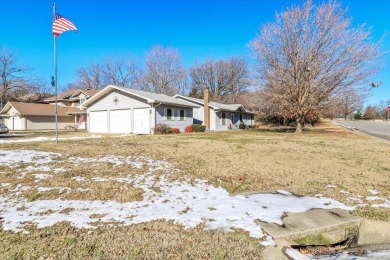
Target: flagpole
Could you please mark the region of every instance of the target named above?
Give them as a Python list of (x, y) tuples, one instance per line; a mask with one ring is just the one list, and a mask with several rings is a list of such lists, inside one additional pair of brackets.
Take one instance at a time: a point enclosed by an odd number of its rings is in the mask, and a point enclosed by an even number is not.
[[(54, 76), (55, 94), (55, 132), (56, 144), (58, 144), (58, 120), (57, 101), (57, 59), (56, 40), (56, 35), (53, 35), (54, 39)], [(55, 3), (53, 3), (53, 22), (55, 18), (56, 8)]]

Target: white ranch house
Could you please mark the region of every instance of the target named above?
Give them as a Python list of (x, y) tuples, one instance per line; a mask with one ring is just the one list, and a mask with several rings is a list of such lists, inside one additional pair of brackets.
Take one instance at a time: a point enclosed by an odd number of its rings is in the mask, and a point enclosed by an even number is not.
[[(209, 102), (210, 114), (210, 130), (214, 131), (233, 130), (238, 129), (241, 122), (247, 126), (254, 124), (254, 119), (255, 113), (246, 110), (244, 106), (240, 104), (224, 104), (211, 101)], [(174, 98), (188, 102), (198, 106), (193, 109), (193, 116), (195, 124), (205, 124), (205, 114), (204, 107), (205, 101), (202, 99), (193, 98), (180, 95), (175, 95)]]
[(162, 123), (166, 124), (183, 132), (186, 126), (193, 124), (193, 108), (198, 108), (199, 106), (188, 102), (165, 95), (111, 85), (110, 84), (81, 105), (87, 109), (88, 127), (88, 131), (92, 133), (123, 133), (146, 134), (153, 134), (157, 124)]

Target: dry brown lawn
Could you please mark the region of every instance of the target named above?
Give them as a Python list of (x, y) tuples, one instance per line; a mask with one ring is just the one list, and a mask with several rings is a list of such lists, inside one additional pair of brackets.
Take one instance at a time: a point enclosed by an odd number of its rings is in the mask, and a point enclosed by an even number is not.
[[(51, 142), (11, 144), (3, 145), (5, 149), (34, 149), (58, 152), (75, 156), (92, 157), (110, 155), (143, 155), (158, 159), (168, 160), (190, 177), (208, 180), (216, 185), (219, 183), (231, 193), (235, 193), (284, 189), (298, 194), (311, 195), (320, 193), (347, 203), (352, 203), (344, 199), (352, 194), (365, 196), (370, 195), (367, 189), (376, 189), (385, 197), (390, 197), (390, 143), (385, 141), (358, 134), (327, 122), (315, 128), (310, 128), (302, 134), (296, 134), (262, 130), (197, 133), (172, 135), (136, 136), (90, 139), (75, 141), (61, 141), (58, 146)], [(102, 170), (102, 175), (110, 174), (110, 170)], [(327, 188), (326, 185), (334, 185), (338, 188)]]
[[(57, 152), (70, 156), (93, 157), (110, 155), (127, 156), (134, 155), (138, 156), (143, 155), (156, 159), (162, 159), (170, 162), (184, 174), (192, 178), (205, 179), (215, 185), (221, 185), (231, 193), (258, 192), (280, 189), (303, 195), (322, 194), (350, 205), (356, 203), (348, 197), (362, 195), (365, 203), (372, 204), (378, 201), (365, 201), (364, 197), (370, 195), (368, 189), (374, 189), (380, 192), (380, 197), (390, 197), (390, 143), (353, 132), (334, 125), (329, 121), (298, 135), (277, 130), (264, 129), (237, 131), (145, 136), (110, 137), (72, 141), (62, 141), (57, 145), (52, 142), (1, 144), (3, 149), (30, 149)], [(64, 224), (49, 228), (36, 230), (32, 228), (31, 233), (27, 235), (0, 231), (0, 255), (6, 258), (38, 258), (44, 256), (43, 259), (82, 258), (135, 258), (146, 259), (157, 258), (224, 259), (259, 259), (262, 248), (255, 239), (250, 238), (242, 232), (228, 233), (204, 231), (203, 227), (187, 230), (169, 222), (157, 221), (126, 227), (100, 227), (92, 231), (75, 229)], [(122, 184), (105, 182), (92, 191), (71, 193), (51, 191), (41, 193), (39, 198), (35, 198), (36, 191), (29, 191), (23, 196), (34, 199), (47, 198), (76, 199), (109, 199), (119, 201), (138, 200), (142, 199), (142, 190), (126, 186), (127, 195), (120, 192)], [(60, 173), (53, 178), (41, 181), (47, 186), (62, 186), (76, 188), (78, 184), (68, 176), (102, 177), (115, 176), (129, 169), (108, 164), (95, 173), (87, 164), (80, 167), (76, 171)], [(355, 211), (355, 214), (374, 219), (390, 220), (390, 209), (365, 207)], [(15, 186), (17, 181), (12, 174), (7, 174), (5, 182), (12, 182)], [(34, 178), (24, 178), (23, 183), (33, 184)], [(79, 187), (87, 189), (89, 181)], [(70, 165), (57, 165), (66, 168)], [(143, 169), (138, 169), (140, 175)]]
[(87, 231), (69, 226), (67, 223), (61, 223), (49, 228), (40, 229), (30, 228), (30, 234), (0, 232), (0, 253), (1, 259), (260, 259), (263, 247), (259, 246), (258, 240), (249, 238), (246, 234), (238, 230), (233, 233), (229, 233), (218, 231), (212, 232), (206, 231), (202, 225), (186, 231), (179, 225), (162, 221), (154, 221), (147, 223), (143, 223), (126, 227), (105, 227)]

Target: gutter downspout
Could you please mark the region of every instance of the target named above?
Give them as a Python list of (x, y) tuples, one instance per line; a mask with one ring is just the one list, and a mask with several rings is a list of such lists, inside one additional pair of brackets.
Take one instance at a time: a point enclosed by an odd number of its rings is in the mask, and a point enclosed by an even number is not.
[(210, 129), (210, 92), (208, 88), (207, 87), (204, 91), (204, 124), (206, 127), (206, 131), (209, 131)]
[(154, 118), (153, 123), (153, 133), (154, 135), (154, 130), (156, 126), (156, 112), (155, 108), (161, 105), (163, 103), (159, 102), (158, 104), (154, 105), (154, 103), (152, 103), (152, 107), (153, 117)]

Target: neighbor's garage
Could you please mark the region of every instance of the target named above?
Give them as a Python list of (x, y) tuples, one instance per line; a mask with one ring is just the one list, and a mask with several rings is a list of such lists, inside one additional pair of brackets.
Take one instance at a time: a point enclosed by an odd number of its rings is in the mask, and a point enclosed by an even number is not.
[(5, 123), (9, 130), (25, 130), (23, 129), (22, 128), (22, 121), (20, 117), (18, 116), (13, 116), (15, 117), (10, 117), (5, 120)]
[(112, 133), (130, 133), (131, 131), (131, 109), (124, 109), (122, 110), (113, 110), (109, 112), (109, 123), (110, 121), (109, 128), (109, 132)]
[(93, 133), (108, 133), (108, 111), (91, 111), (89, 114), (89, 131)]

